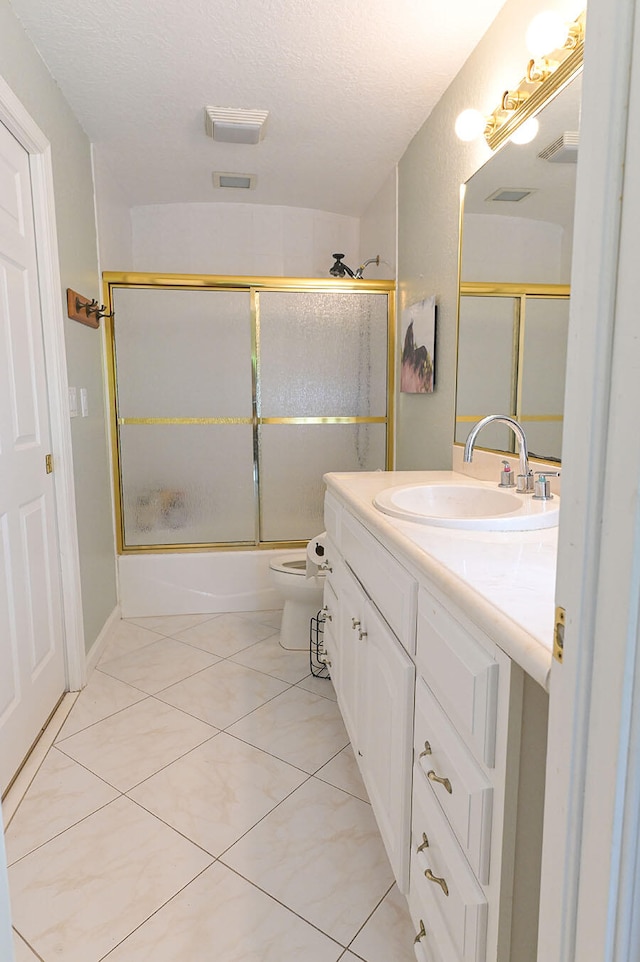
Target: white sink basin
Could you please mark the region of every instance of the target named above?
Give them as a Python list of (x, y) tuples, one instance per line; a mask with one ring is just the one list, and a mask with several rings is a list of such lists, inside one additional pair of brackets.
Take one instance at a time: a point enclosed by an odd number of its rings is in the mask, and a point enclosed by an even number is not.
[(453, 484), (408, 484), (385, 489), (374, 498), (374, 506), (383, 513), (398, 518), (428, 525), (471, 530), (531, 530), (555, 526), (558, 522), (559, 497), (546, 501), (537, 501), (530, 495), (522, 495), (492, 486)]

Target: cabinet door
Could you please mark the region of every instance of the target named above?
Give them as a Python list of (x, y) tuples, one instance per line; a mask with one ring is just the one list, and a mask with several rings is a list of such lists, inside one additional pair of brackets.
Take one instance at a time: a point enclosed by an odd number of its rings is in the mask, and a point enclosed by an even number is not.
[(411, 764), (412, 758), (414, 665), (372, 603), (367, 601), (364, 620), (366, 635), (360, 652), (363, 694), (359, 715), (359, 744), (364, 778), (376, 819), (400, 890), (406, 894), (408, 889), (410, 836)]
[(323, 608), (325, 619), (323, 627), (324, 631), (323, 643), (328, 660), (327, 664), (334, 687), (337, 693), (340, 685), (340, 671), (338, 645), (337, 637), (339, 629), (339, 607), (336, 594), (329, 576), (327, 576), (324, 587)]
[(338, 701), (346, 728), (359, 764), (361, 764), (359, 713), (361, 700), (362, 673), (360, 652), (363, 646), (366, 596), (358, 582), (345, 566), (340, 581), (338, 597), (339, 607), (339, 636), (338, 651), (339, 673)]

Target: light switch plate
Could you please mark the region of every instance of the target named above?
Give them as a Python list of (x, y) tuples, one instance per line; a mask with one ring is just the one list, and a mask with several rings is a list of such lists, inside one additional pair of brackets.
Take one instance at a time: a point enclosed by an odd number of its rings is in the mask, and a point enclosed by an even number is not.
[(76, 387), (72, 387), (68, 387), (69, 403), (69, 416), (73, 418), (78, 416), (78, 410), (77, 391)]
[(87, 417), (89, 413), (88, 406), (88, 393), (86, 388), (82, 387), (80, 389), (80, 401), (81, 413), (82, 417)]

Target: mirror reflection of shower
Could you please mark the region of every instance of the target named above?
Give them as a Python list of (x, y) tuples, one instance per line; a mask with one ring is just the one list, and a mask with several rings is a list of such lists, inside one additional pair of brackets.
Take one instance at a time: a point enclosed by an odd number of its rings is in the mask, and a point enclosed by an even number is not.
[(343, 277), (347, 276), (354, 279), (362, 279), (365, 268), (370, 264), (375, 263), (378, 267), (380, 263), (380, 255), (365, 261), (362, 265), (357, 268), (355, 272), (343, 263), (344, 253), (333, 253), (332, 256), (335, 261), (329, 271), (330, 274), (335, 277)]

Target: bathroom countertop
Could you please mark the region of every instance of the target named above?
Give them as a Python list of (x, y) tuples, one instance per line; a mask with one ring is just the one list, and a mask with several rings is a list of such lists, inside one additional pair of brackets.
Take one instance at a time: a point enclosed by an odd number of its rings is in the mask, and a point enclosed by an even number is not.
[(529, 531), (474, 531), (447, 529), (393, 518), (382, 513), (373, 504), (374, 495), (391, 486), (414, 483), (470, 483), (469, 476), (450, 471), (331, 473), (324, 476), (328, 490), (345, 504), (375, 537), (417, 575), (424, 574), (432, 584), (455, 603), (477, 627), (483, 631), (536, 681), (548, 691), (553, 645), (557, 543), (558, 527)]

